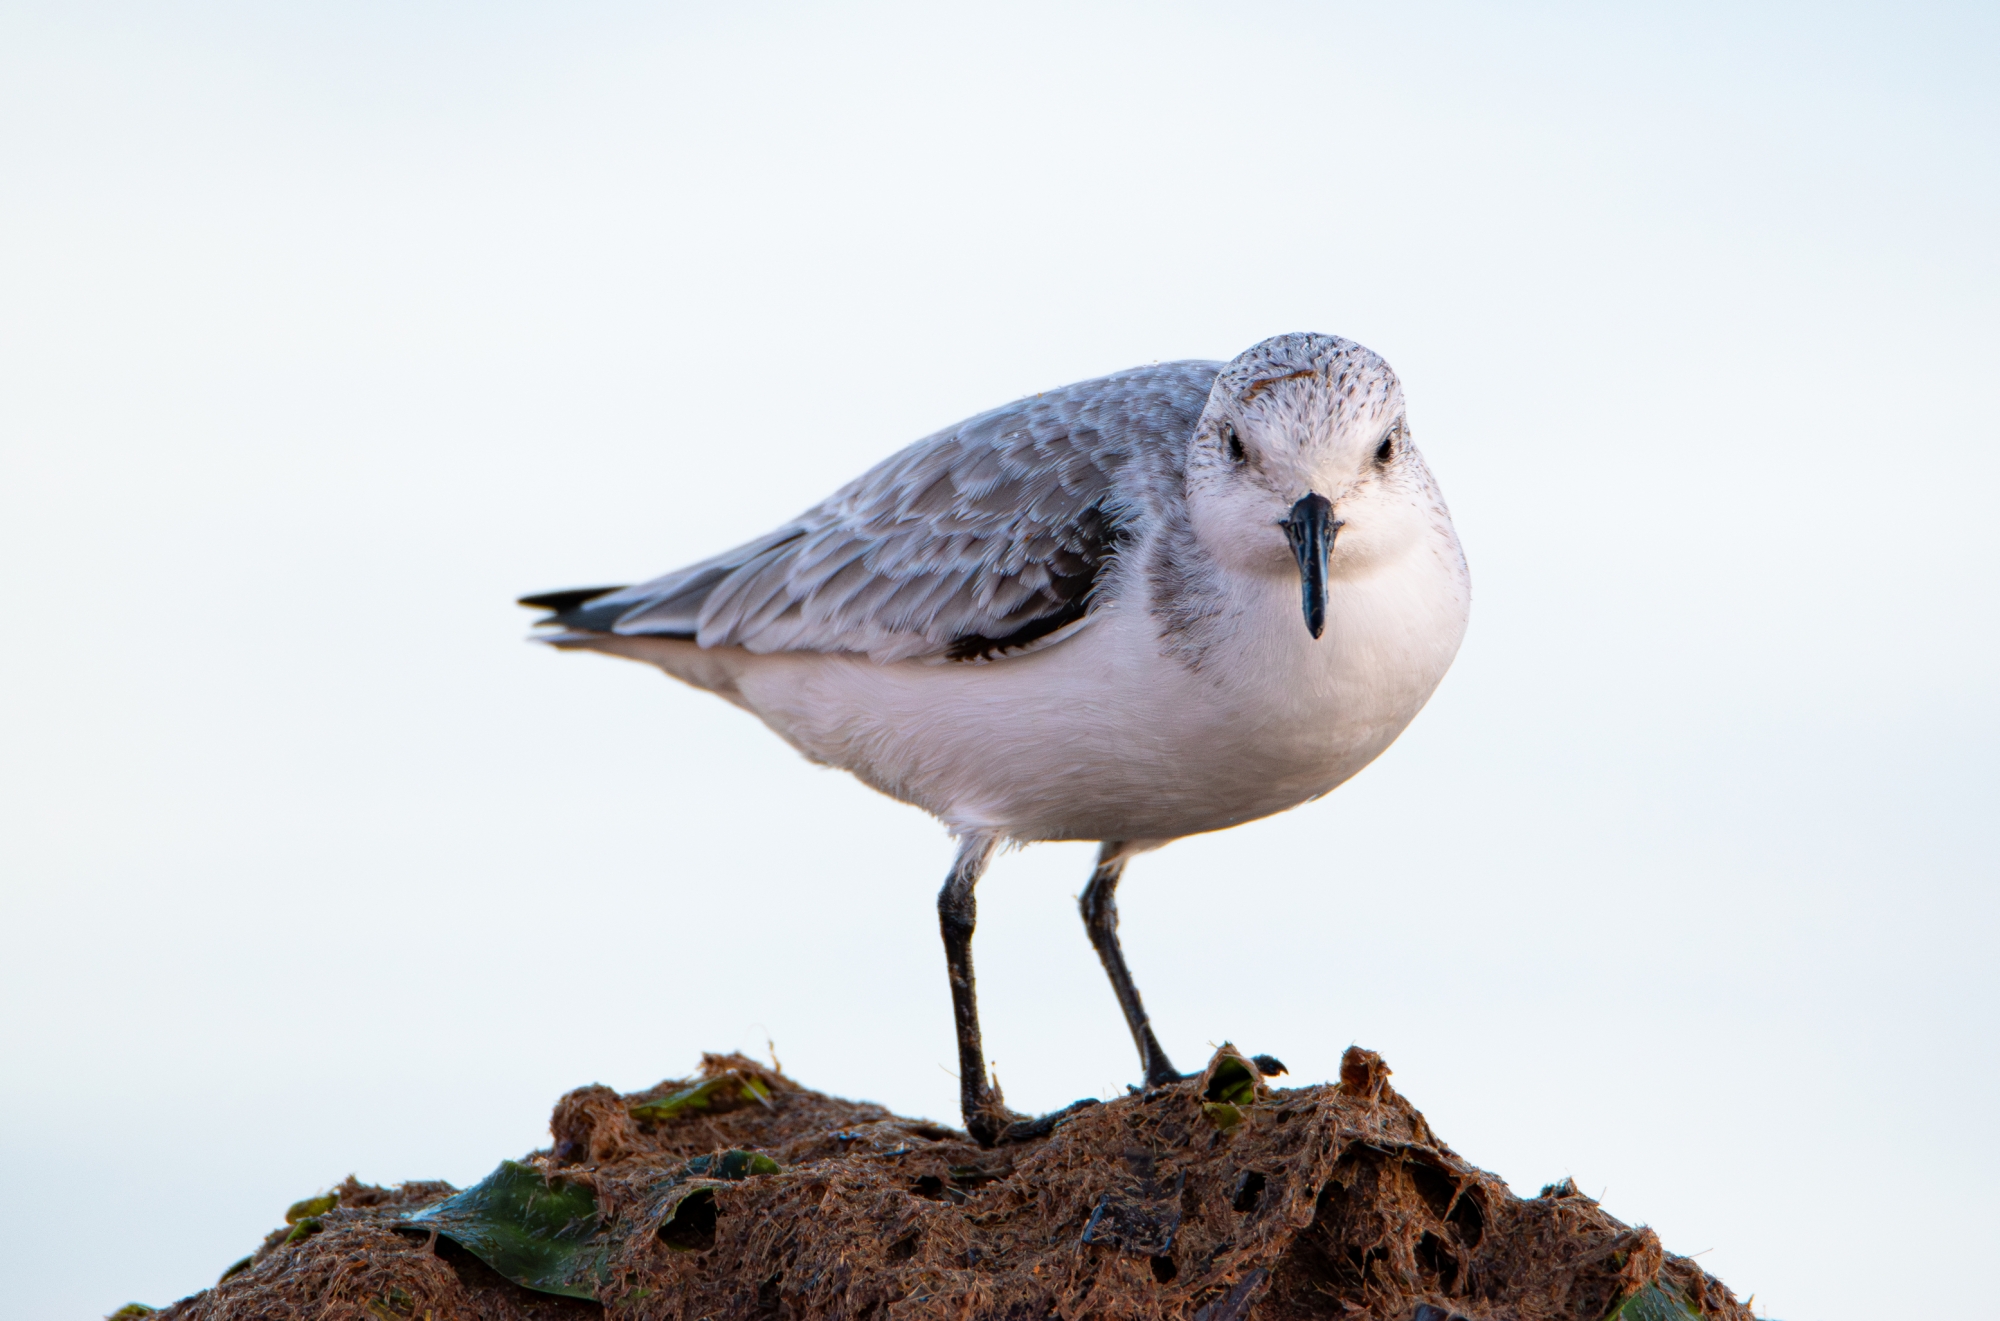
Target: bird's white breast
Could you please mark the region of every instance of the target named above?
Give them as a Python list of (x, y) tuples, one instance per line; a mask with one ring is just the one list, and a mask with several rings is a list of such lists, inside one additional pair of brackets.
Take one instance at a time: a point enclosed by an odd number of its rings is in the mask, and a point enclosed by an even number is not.
[(1447, 527), (1403, 557), (1330, 582), (1327, 635), (1314, 641), (1302, 623), (1296, 578), (1261, 577), (1230, 584), (1233, 605), (1196, 666), (1165, 653), (1142, 601), (1107, 601), (1077, 635), (1042, 652), (980, 664), (878, 663), (852, 655), (705, 653), (698, 662), (712, 677), (691, 675), (693, 644), (671, 644), (669, 657), (646, 657), (708, 688), (726, 672), (732, 696), (813, 759), (848, 769), (879, 790), (932, 811), (958, 832), (990, 832), (1021, 840), (1071, 839), (1157, 841), (1218, 829), (1286, 809), (1330, 791), (1378, 756), (1421, 709), (1449, 665), (1464, 631), (1468, 602), (1462, 562)]

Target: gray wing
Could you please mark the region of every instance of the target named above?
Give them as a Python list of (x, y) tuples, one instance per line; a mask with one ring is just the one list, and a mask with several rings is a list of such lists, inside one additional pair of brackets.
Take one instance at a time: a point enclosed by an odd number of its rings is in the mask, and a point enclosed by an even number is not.
[(524, 600), (557, 611), (548, 621), (568, 629), (691, 638), (704, 647), (737, 645), (753, 651), (859, 652), (883, 662), (914, 657), (974, 659), (1051, 641), (1087, 617), (1094, 590), (1136, 513), (1133, 466), (1175, 469), (1220, 364), (1179, 362), (1139, 368), (1017, 401), (930, 436), (901, 451), (782, 528), (724, 554), (633, 587), (550, 594)]

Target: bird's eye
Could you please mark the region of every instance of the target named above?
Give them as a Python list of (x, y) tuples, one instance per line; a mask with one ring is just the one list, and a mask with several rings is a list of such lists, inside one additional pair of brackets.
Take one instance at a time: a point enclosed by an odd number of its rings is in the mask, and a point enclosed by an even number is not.
[(1246, 461), (1247, 455), (1244, 445), (1233, 427), (1225, 426), (1223, 434), (1226, 440), (1227, 448), (1231, 459), (1234, 463), (1241, 464)]
[(1375, 453), (1374, 462), (1379, 466), (1385, 465), (1393, 458), (1395, 450), (1395, 434), (1393, 431), (1383, 439)]

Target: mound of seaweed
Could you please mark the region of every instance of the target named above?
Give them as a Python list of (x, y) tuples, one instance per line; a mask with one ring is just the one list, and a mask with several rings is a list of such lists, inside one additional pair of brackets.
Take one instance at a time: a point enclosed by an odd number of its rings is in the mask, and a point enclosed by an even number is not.
[(377, 1321), (499, 1321), (835, 1318), (1302, 1320), (1327, 1317), (1374, 1321), (1668, 1321), (1669, 1317), (1750, 1321), (1751, 1313), (1690, 1261), (1665, 1254), (1652, 1230), (1621, 1224), (1566, 1182), (1525, 1200), (1455, 1154), (1387, 1081), (1389, 1070), (1372, 1051), (1348, 1050), (1338, 1083), (1273, 1090), (1252, 1061), (1225, 1045), (1198, 1080), (1075, 1110), (1045, 1137), (983, 1150), (957, 1130), (820, 1094), (742, 1056), (705, 1056), (700, 1076), (624, 1096), (595, 1085), (564, 1095), (551, 1118), (553, 1144), (462, 1192), (435, 1182), (382, 1189), (353, 1182), (292, 1208), (283, 1227), (214, 1287), (154, 1314), (162, 1321), (369, 1317)]

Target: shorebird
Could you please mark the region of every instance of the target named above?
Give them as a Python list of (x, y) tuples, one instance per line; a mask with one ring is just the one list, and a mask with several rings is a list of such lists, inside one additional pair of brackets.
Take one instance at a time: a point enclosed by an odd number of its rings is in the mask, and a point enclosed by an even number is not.
[(1001, 842), (1097, 840), (1102, 847), (1079, 907), (1139, 1052), (1148, 1089), (1179, 1079), (1151, 1026), (1118, 940), (1115, 891), (1128, 858), (1176, 839), (1257, 819), (1326, 795), (1382, 753), (1426, 703), (1458, 650), (1470, 607), (1467, 569), (1445, 502), (1411, 438), (1399, 379), (1375, 352), (1337, 336), (1289, 333), (1260, 342), (1230, 362), (1184, 361), (1141, 367), (1020, 399), (918, 440), (779, 529), (726, 553), (637, 585), (558, 591), (521, 600), (549, 612), (540, 641), (644, 661), (752, 712), (809, 759), (846, 769), (877, 790), (935, 814), (958, 840), (958, 855), (937, 899), (957, 1031), (966, 1130), (984, 1145), (1048, 1130), (1009, 1111), (984, 1065), (973, 978), (974, 887)]

